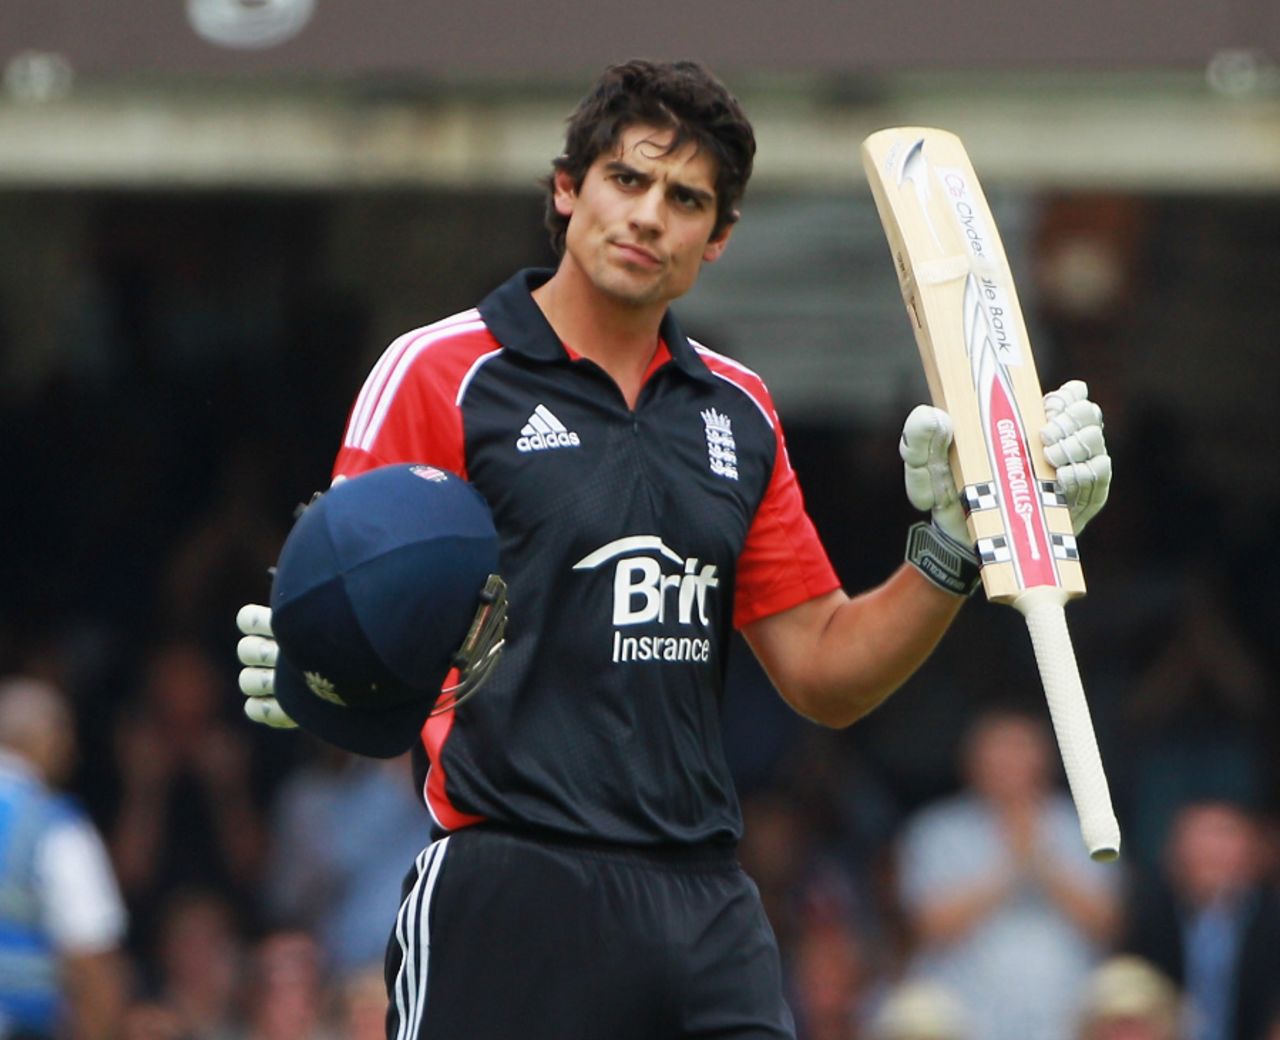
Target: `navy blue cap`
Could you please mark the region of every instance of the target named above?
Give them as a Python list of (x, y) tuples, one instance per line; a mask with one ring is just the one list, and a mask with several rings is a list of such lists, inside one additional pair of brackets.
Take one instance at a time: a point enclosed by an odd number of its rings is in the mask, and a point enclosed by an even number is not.
[(462, 478), (430, 465), (407, 464), (381, 467), (334, 485), (304, 510), (285, 541), (276, 567), (271, 596), (272, 626), (279, 648), (275, 680), (275, 696), (289, 716), (307, 731), (345, 750), (378, 757), (394, 757), (413, 746), (472, 623), (488, 576), (498, 571), (498, 540), (489, 508), (480, 494)]

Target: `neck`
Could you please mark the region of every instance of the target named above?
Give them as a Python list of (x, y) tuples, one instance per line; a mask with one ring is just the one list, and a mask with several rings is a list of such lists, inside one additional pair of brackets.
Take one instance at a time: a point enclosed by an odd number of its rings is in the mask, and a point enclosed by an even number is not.
[(578, 353), (599, 365), (618, 383), (629, 403), (633, 404), (642, 378), (657, 348), (660, 326), (666, 310), (666, 301), (649, 304), (631, 304), (602, 293), (567, 258), (551, 278), (532, 293), (533, 298), (560, 339)]

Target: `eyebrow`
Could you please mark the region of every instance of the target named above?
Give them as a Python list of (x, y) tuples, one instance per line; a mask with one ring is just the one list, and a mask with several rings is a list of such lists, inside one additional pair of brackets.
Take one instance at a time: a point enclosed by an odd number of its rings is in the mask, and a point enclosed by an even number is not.
[[(620, 160), (615, 159), (606, 163), (605, 168), (606, 173), (620, 173), (629, 174), (650, 183), (654, 179), (642, 171)], [(676, 190), (681, 191), (709, 205), (715, 202), (715, 194), (679, 181), (672, 181), (671, 186)]]

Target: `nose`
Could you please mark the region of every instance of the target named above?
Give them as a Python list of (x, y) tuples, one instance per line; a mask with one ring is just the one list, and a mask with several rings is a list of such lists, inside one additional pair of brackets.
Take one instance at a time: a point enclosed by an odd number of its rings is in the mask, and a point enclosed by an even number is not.
[(630, 216), (630, 223), (637, 232), (651, 234), (658, 234), (663, 228), (665, 219), (665, 198), (661, 185), (655, 184), (646, 191), (636, 197)]

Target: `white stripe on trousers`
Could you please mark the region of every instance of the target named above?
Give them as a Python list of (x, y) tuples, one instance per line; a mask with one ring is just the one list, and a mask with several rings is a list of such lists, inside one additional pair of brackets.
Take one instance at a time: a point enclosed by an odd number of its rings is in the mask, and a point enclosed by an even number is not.
[(398, 1024), (395, 1040), (413, 1040), (417, 1037), (425, 1008), (430, 947), (429, 916), (432, 895), (449, 840), (445, 837), (433, 843), (421, 852), (416, 860), (417, 878), (402, 904), (397, 917), (395, 935), (401, 954), (401, 961), (393, 988), (393, 997)]

